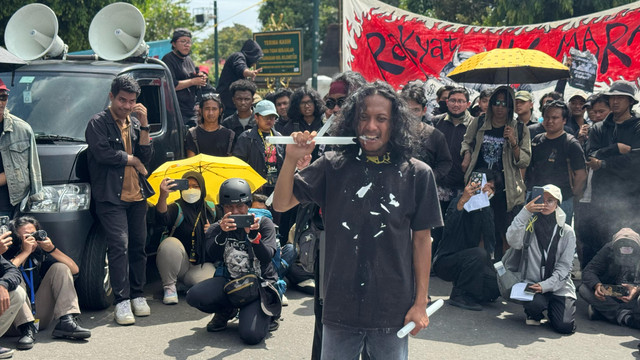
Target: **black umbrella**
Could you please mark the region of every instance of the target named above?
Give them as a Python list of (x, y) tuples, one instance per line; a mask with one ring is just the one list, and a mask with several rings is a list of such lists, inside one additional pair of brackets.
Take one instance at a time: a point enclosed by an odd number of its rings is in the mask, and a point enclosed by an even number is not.
[(13, 72), (19, 67), (27, 64), (27, 62), (21, 59), (14, 55), (3, 47), (0, 46), (0, 72), (12, 71), (12, 77), (11, 86), (13, 86)]

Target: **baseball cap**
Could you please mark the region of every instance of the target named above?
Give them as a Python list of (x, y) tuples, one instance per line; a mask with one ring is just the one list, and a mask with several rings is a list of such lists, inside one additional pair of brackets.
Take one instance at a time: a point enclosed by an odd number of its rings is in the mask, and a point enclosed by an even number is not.
[(532, 102), (533, 101), (533, 97), (531, 93), (527, 91), (523, 90), (522, 90), (515, 93), (515, 99), (517, 100), (530, 101)]
[(3, 81), (0, 78), (0, 91), (10, 92), (9, 91), (9, 90)]
[(586, 99), (585, 103), (582, 108), (584, 109), (593, 107), (593, 105), (598, 98), (601, 94), (596, 93), (591, 95)]
[(631, 99), (633, 105), (638, 103), (638, 100), (635, 99), (635, 88), (631, 82), (626, 81), (622, 80), (619, 80), (612, 83), (608, 91), (603, 94), (609, 96), (614, 95), (629, 96)]
[(560, 189), (556, 186), (551, 184), (548, 184), (543, 186), (544, 192), (548, 193), (556, 199), (558, 200), (559, 205), (562, 201), (562, 193)]
[(277, 115), (276, 107), (275, 106), (271, 101), (267, 100), (260, 100), (255, 106), (254, 113), (257, 114), (264, 116), (269, 115)]
[(581, 90), (577, 90), (569, 99), (570, 102), (574, 97), (579, 97), (581, 98), (586, 102), (588, 98), (588, 96), (585, 92)]

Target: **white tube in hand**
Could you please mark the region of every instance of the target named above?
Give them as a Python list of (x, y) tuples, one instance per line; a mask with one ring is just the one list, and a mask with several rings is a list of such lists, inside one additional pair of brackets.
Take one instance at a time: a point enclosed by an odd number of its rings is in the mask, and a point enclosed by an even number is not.
[[(437, 299), (431, 306), (427, 307), (426, 312), (428, 317), (430, 317), (439, 309), (443, 306), (444, 302), (442, 299)], [(402, 338), (409, 334), (415, 327), (415, 322), (411, 321), (398, 331), (397, 334), (398, 338)]]

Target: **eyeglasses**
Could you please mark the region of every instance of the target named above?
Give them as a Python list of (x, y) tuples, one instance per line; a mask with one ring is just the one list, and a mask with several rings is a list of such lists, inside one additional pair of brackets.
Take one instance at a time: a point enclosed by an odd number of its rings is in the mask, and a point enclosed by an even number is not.
[(332, 98), (328, 98), (325, 103), (326, 107), (330, 109), (333, 109), (336, 105), (341, 108), (346, 100), (346, 97), (342, 97), (340, 98), (336, 99), (338, 100)]
[(304, 101), (300, 103), (301, 106), (310, 107), (314, 105), (314, 102), (311, 100), (306, 100), (308, 101)]
[(192, 45), (192, 41), (190, 40), (178, 40), (177, 43), (179, 43), (183, 45)]
[(507, 107), (508, 105), (506, 101), (495, 100), (492, 104), (494, 106), (503, 107)]
[(0, 101), (4, 101), (3, 102), (8, 100), (8, 95), (6, 94), (2, 94), (4, 95), (0, 95)]
[(448, 99), (447, 101), (452, 104), (462, 104), (467, 103), (467, 100), (463, 99)]

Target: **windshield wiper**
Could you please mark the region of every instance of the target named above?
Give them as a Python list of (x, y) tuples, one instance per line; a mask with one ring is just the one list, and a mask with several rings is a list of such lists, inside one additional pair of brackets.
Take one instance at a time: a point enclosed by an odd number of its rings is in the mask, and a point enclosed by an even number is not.
[(67, 136), (54, 134), (48, 134), (36, 133), (35, 136), (36, 140), (55, 140), (62, 141), (79, 142), (83, 142), (84, 144), (85, 140), (84, 139)]

